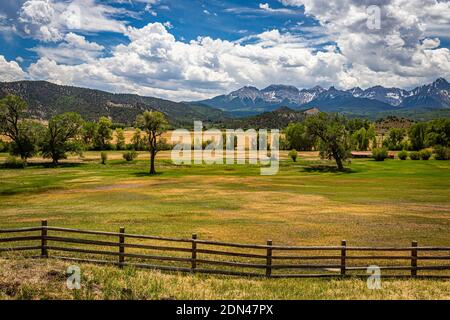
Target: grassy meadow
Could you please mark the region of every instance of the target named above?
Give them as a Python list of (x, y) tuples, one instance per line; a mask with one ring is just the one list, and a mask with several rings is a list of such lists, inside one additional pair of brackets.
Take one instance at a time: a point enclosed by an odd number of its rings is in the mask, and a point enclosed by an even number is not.
[(368, 290), (365, 280), (353, 278), (343, 280), (335, 279), (255, 279), (218, 276), (208, 276), (185, 274), (174, 274), (128, 268), (122, 270), (115, 267), (86, 264), (79, 264), (82, 271), (80, 290), (68, 290), (65, 283), (67, 277), (65, 271), (72, 263), (54, 260), (0, 259), (0, 299), (102, 299), (179, 299), (192, 300), (215, 299), (243, 300), (248, 299), (259, 300), (322, 299), (362, 299), (366, 300), (385, 299), (450, 299), (450, 281), (383, 279), (381, 290)]
[[(99, 152), (86, 152), (83, 158), (75, 157), (69, 159), (56, 168), (43, 164), (41, 159), (33, 159), (25, 170), (0, 170), (0, 228), (35, 226), (44, 218), (53, 226), (115, 231), (124, 225), (126, 232), (175, 237), (188, 237), (195, 232), (202, 239), (262, 244), (271, 238), (276, 245), (339, 245), (342, 239), (346, 239), (348, 245), (384, 245), (409, 246), (412, 240), (417, 240), (420, 245), (450, 245), (450, 161), (412, 161), (388, 160), (379, 163), (369, 159), (354, 159), (345, 173), (329, 170), (328, 161), (320, 161), (316, 152), (300, 153), (296, 164), (287, 158), (287, 152), (282, 152), (279, 175), (261, 177), (259, 167), (251, 165), (191, 165), (177, 166), (171, 163), (169, 151), (160, 153), (157, 162), (158, 176), (148, 176), (148, 154), (142, 152), (136, 161), (124, 162), (121, 152), (109, 152), (107, 165), (101, 165)], [(97, 293), (78, 292), (81, 296), (75, 297), (70, 292), (62, 293), (60, 297), (89, 298), (90, 294), (97, 298), (122, 298), (120, 291), (136, 281), (132, 297), (157, 298), (269, 298), (280, 299), (319, 298), (449, 298), (450, 282), (443, 280), (386, 280), (387, 289), (376, 292), (367, 291), (364, 280), (256, 280), (186, 275), (163, 274), (156, 272), (85, 266), (86, 276), (100, 288)], [(37, 263), (33, 267), (49, 281), (48, 288), (58, 287), (62, 282), (46, 275), (51, 268), (61, 272), (69, 263), (51, 261)], [(29, 262), (4, 261), (0, 265), (0, 281), (6, 281), (5, 275)], [(32, 279), (24, 282), (39, 297), (46, 297), (45, 293), (39, 294), (45, 287)], [(105, 278), (108, 273), (116, 275), (112, 284)], [(0, 163), (6, 158), (7, 154), (0, 154)], [(20, 287), (12, 297), (20, 297)], [(150, 293), (149, 288), (154, 288), (156, 293)], [(200, 290), (187, 290), (193, 286)], [(0, 293), (5, 285), (0, 283)]]

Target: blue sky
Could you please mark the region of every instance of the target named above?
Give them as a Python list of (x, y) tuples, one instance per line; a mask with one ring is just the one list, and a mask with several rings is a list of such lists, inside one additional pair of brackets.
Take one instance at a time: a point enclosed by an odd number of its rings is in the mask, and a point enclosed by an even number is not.
[[(188, 42), (200, 36), (206, 36), (233, 41), (270, 30), (277, 29), (301, 34), (305, 33), (298, 29), (298, 25), (314, 25), (318, 23), (313, 17), (309, 17), (304, 14), (304, 7), (286, 9), (279, 1), (258, 1), (232, 0), (228, 1), (212, 0), (207, 1), (195, 0), (162, 0), (148, 8), (149, 3), (154, 1), (137, 0), (97, 1), (98, 2), (119, 9), (128, 11), (115, 17), (132, 27), (141, 28), (150, 23), (158, 22), (162, 23), (171, 22), (170, 31), (178, 40)], [(40, 43), (31, 37), (23, 37), (19, 34), (3, 34), (6, 46), (0, 52), (9, 60), (13, 60), (19, 56), (25, 60), (19, 63), (22, 67), (27, 67), (38, 58), (37, 54), (29, 50)], [(108, 47), (112, 47), (121, 43), (129, 43), (128, 38), (120, 33), (104, 32), (99, 32), (95, 34), (85, 33), (86, 39)], [(4, 14), (13, 19), (17, 20), (19, 10), (25, 1), (8, 1), (0, 4), (0, 14)], [(260, 4), (267, 4), (275, 11), (271, 12), (260, 8)]]
[[(291, 84), (302, 88), (317, 85), (350, 88), (355, 86), (366, 87), (373, 85), (397, 86), (407, 88), (450, 75), (449, 27), (450, 9), (448, 1), (428, 0), (375, 0), (371, 2), (352, 0), (327, 1), (323, 0), (266, 0), (262, 1), (224, 0), (203, 1), (199, 0), (3, 0), (0, 4), (0, 81), (29, 80), (46, 80), (61, 84), (89, 87), (116, 92), (126, 92), (157, 96), (173, 100), (192, 100), (205, 98), (231, 91), (245, 85), (262, 87), (275, 83)], [(374, 21), (380, 24), (375, 28), (369, 26)]]

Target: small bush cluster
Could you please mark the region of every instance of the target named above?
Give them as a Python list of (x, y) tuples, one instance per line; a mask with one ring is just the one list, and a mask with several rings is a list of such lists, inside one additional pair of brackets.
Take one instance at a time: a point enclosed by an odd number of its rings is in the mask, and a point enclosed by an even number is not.
[(401, 160), (406, 160), (408, 157), (408, 152), (404, 150), (400, 151), (398, 154), (398, 158)]
[(128, 151), (123, 153), (123, 157), (125, 160), (129, 162), (134, 160), (138, 157), (138, 153), (137, 152), (133, 150), (134, 151)]
[(10, 148), (9, 147), (9, 143), (4, 141), (0, 140), (0, 153), (7, 152), (8, 152)]
[(439, 145), (434, 148), (435, 158), (437, 160), (450, 160), (450, 148)]
[(409, 155), (411, 160), (420, 160), (420, 157), (419, 152), (415, 151), (411, 151)]
[(102, 153), (101, 151), (101, 164), (106, 165), (106, 164), (108, 157), (107, 153), (103, 151)]
[(423, 160), (429, 160), (431, 158), (432, 154), (432, 152), (431, 151), (427, 149), (424, 149), (419, 152), (419, 157)]
[(384, 161), (387, 157), (388, 159), (388, 152), (387, 148), (374, 148), (372, 151), (372, 157), (377, 161)]
[(295, 149), (293, 149), (289, 152), (288, 156), (293, 160), (291, 161), (295, 162), (297, 161), (298, 153)]
[(5, 161), (3, 164), (3, 167), (9, 169), (24, 169), (27, 165), (26, 161), (22, 159), (14, 157), (15, 156), (9, 156)]

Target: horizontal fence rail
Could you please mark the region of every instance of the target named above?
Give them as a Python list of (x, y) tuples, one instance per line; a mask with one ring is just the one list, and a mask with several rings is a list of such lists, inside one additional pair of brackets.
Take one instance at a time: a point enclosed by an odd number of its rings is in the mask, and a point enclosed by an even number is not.
[(382, 277), (443, 278), (450, 278), (450, 247), (440, 246), (419, 246), (414, 240), (410, 246), (386, 247), (348, 246), (346, 241), (342, 240), (340, 246), (288, 246), (276, 245), (270, 240), (264, 245), (224, 242), (198, 239), (195, 233), (191, 238), (178, 238), (133, 234), (126, 233), (124, 228), (120, 228), (119, 232), (110, 232), (64, 228), (49, 226), (45, 219), (39, 227), (0, 229), (0, 253), (36, 251), (41, 253), (34, 257), (60, 259), (68, 261), (115, 265), (121, 268), (128, 266), (167, 271), (274, 278), (367, 277), (369, 267), (377, 267), (382, 273)]

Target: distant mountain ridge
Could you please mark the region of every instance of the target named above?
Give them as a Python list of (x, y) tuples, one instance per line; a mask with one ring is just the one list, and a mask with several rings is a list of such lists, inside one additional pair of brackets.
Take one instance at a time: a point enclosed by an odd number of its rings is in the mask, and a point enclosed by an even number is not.
[(0, 82), (0, 99), (10, 93), (21, 97), (29, 104), (28, 112), (31, 117), (42, 120), (47, 120), (57, 114), (70, 111), (79, 112), (85, 120), (95, 120), (102, 116), (110, 117), (114, 122), (130, 125), (134, 123), (137, 115), (147, 110), (156, 110), (164, 113), (172, 125), (192, 124), (194, 120), (213, 121), (228, 118), (223, 111), (204, 105), (191, 105), (183, 103), (178, 103), (161, 99), (130, 94), (115, 94), (98, 90), (68, 86), (63, 86), (44, 81), (21, 81), (17, 82)]
[(393, 111), (408, 108), (450, 108), (450, 85), (445, 78), (438, 78), (435, 82), (414, 89), (410, 91), (398, 88), (387, 88), (380, 86), (375, 86), (364, 90), (358, 87), (347, 90), (340, 90), (333, 87), (326, 89), (319, 86), (309, 89), (300, 90), (294, 86), (282, 85), (271, 85), (261, 90), (254, 87), (247, 86), (226, 95), (221, 95), (207, 100), (199, 101), (203, 104), (218, 108), (238, 116), (243, 115), (252, 115), (268, 111), (272, 111), (283, 106), (295, 109), (303, 109), (309, 107), (316, 107), (323, 111), (348, 113), (353, 114), (373, 114), (378, 112)]

